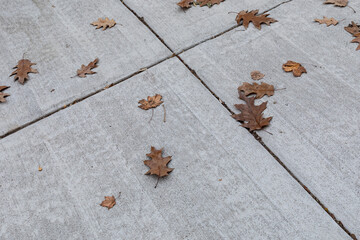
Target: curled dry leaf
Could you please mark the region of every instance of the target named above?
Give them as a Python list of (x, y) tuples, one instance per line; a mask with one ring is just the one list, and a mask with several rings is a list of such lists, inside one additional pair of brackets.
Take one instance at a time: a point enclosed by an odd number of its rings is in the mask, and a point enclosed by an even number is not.
[(342, 7), (346, 7), (348, 3), (348, 0), (327, 0), (323, 3), (326, 4), (334, 4), (335, 6)]
[(260, 85), (256, 83), (251, 84), (246, 82), (245, 81), (238, 89), (238, 91), (243, 91), (245, 94), (247, 96), (251, 94), (256, 94), (256, 99), (261, 98), (265, 95), (269, 96), (273, 96), (274, 94), (274, 86), (266, 83), (261, 83)]
[(5, 97), (10, 96), (9, 94), (1, 92), (4, 90), (10, 87), (8, 86), (0, 86), (0, 102), (2, 103), (6, 102), (6, 101)]
[(105, 19), (98, 18), (98, 21), (92, 22), (91, 25), (97, 26), (96, 29), (103, 28), (103, 31), (116, 25), (116, 23), (114, 19), (110, 19), (106, 17)]
[(328, 28), (330, 25), (334, 25), (334, 26), (338, 24), (338, 21), (336, 19), (332, 18), (328, 18), (324, 16), (323, 19), (316, 19), (313, 21), (319, 22), (321, 24), (326, 24)]
[(152, 159), (150, 160), (144, 160), (144, 164), (150, 168), (150, 170), (144, 174), (147, 175), (157, 175), (160, 179), (160, 177), (164, 177), (174, 170), (174, 168), (168, 168), (167, 165), (171, 160), (172, 156), (162, 157), (162, 153), (163, 149), (158, 150), (154, 147), (151, 147), (151, 152), (145, 155), (150, 158)]
[(295, 77), (299, 77), (303, 74), (301, 73), (307, 73), (306, 69), (299, 63), (292, 61), (287, 61), (287, 63), (283, 64), (283, 70), (286, 72), (293, 72), (293, 74)]
[(82, 78), (86, 77), (86, 74), (93, 74), (97, 73), (90, 70), (97, 67), (97, 64), (99, 60), (97, 57), (93, 62), (90, 62), (87, 66), (83, 65), (82, 65), (80, 69), (77, 70), (77, 75)]
[(255, 71), (251, 72), (251, 78), (254, 80), (262, 80), (260, 79), (264, 78), (265, 75), (263, 74), (259, 71)]
[(239, 97), (240, 99), (245, 101), (246, 104), (235, 104), (236, 108), (242, 112), (239, 114), (234, 114), (232, 117), (238, 121), (244, 122), (242, 124), (243, 127), (250, 129), (250, 131), (258, 130), (263, 128), (264, 127), (269, 125), (271, 120), (272, 120), (272, 117), (264, 118), (263, 116), (263, 112), (266, 108), (268, 102), (264, 102), (258, 106), (254, 105), (255, 97), (249, 97), (251, 98), (246, 97), (244, 93), (241, 91), (239, 91)]
[(156, 96), (148, 96), (146, 101), (144, 98), (137, 103), (142, 104), (138, 106), (138, 107), (144, 110), (149, 110), (147, 109), (155, 108), (163, 103), (162, 98), (163, 97), (159, 94), (154, 95)]
[(177, 5), (183, 8), (190, 8), (193, 4), (197, 4), (201, 6), (206, 6), (210, 7), (216, 4), (219, 4), (225, 0), (196, 0), (198, 1), (192, 0), (183, 0), (179, 2), (178, 1)]
[(269, 25), (272, 23), (277, 22), (277, 20), (267, 17), (270, 14), (263, 14), (257, 15), (259, 11), (260, 10), (254, 10), (250, 11), (240, 11), (236, 17), (236, 21), (238, 25), (241, 25), (241, 20), (242, 22), (242, 24), (245, 28), (246, 30), (248, 27), (250, 22), (252, 22), (256, 28), (260, 30), (261, 28), (261, 24), (264, 24), (262, 23)]
[(29, 78), (28, 73), (38, 73), (38, 71), (37, 70), (32, 68), (31, 66), (34, 65), (36, 65), (36, 63), (32, 63), (30, 60), (26, 59), (21, 59), (18, 63), (14, 68), (18, 68), (13, 72), (12, 72), (10, 76), (15, 75), (14, 80), (16, 81), (17, 79), (19, 83), (24, 84), (26, 80), (30, 79)]
[(109, 208), (107, 209), (110, 210), (114, 205), (115, 207), (116, 201), (116, 200), (114, 196), (105, 196), (105, 200), (100, 204), (100, 206), (105, 207)]

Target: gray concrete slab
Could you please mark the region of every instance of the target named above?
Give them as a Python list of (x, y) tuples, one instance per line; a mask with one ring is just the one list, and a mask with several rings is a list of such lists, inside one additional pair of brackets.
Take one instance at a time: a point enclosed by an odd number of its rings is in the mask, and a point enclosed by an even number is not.
[[(7, 92), (12, 95), (7, 98), (8, 103), (0, 105), (0, 135), (42, 116), (74, 100), (85, 96), (142, 68), (158, 62), (171, 54), (153, 34), (118, 0), (112, 0), (104, 2), (83, 0), (75, 1), (68, 0), (26, 1), (17, 0), (13, 1), (1, 1), (0, 18), (1, 57), (0, 62), (1, 66), (0, 71), (1, 78), (0, 84), (11, 86)], [(36, 63), (39, 74), (30, 74), (30, 80), (23, 86), (8, 77), (13, 70), (12, 69), (22, 57), (25, 52), (25, 57)], [(97, 57), (100, 59), (99, 66), (94, 70), (98, 73), (84, 78), (72, 78), (83, 63), (86, 65)], [(105, 31), (95, 29), (90, 23), (104, 17), (113, 18), (118, 24), (114, 27)]]
[(182, 9), (176, 4), (181, 0), (156, 0), (145, 2), (141, 0), (124, 0), (123, 2), (136, 12), (140, 17), (144, 17), (145, 20), (150, 26), (166, 43), (173, 51), (178, 52), (204, 40), (212, 37), (236, 25), (236, 14), (232, 13), (228, 15), (228, 12), (238, 12), (242, 10), (251, 10), (260, 9), (260, 11), (264, 11), (273, 7), (284, 1), (281, 0), (227, 0), (210, 8), (206, 7), (193, 7), (187, 10)]
[[(126, 81), (106, 90), (0, 140), (1, 183), (0, 188), (0, 238), (5, 239), (220, 239), (348, 239), (347, 235), (330, 217), (245, 129), (239, 127), (226, 110), (178, 60), (172, 58)], [(154, 188), (157, 178), (144, 175), (148, 168), (142, 162), (151, 145), (165, 148), (164, 155), (174, 156), (170, 166), (176, 169), (165, 179), (161, 179), (158, 188)], [(163, 123), (163, 109), (159, 107), (155, 109), (154, 119), (149, 123), (151, 112), (138, 108), (137, 100), (156, 93), (163, 95), (167, 113), (167, 122)], [(123, 192), (114, 209), (108, 210), (99, 206), (104, 196), (117, 194)], [(39, 164), (43, 168), (42, 172), (37, 171)]]
[[(238, 99), (237, 87), (244, 82), (253, 82), (250, 77), (250, 71), (259, 70), (266, 75), (263, 82), (275, 85), (275, 89), (286, 88), (286, 90), (276, 91), (274, 96), (257, 101), (269, 101), (265, 115), (274, 117), (270, 125), (266, 130), (274, 135), (260, 131), (259, 133), (265, 143), (285, 164), (325, 205), (352, 232), (360, 237), (360, 194), (359, 161), (360, 147), (359, 96), (360, 90), (358, 69), (360, 60), (360, 52), (355, 52), (356, 44), (350, 44), (352, 37), (343, 28), (352, 20), (359, 19), (357, 14), (353, 14), (351, 8), (341, 8), (325, 5), (320, 1), (294, 1), (271, 11), (273, 17), (280, 21), (259, 31), (252, 27), (245, 31), (234, 30), (218, 38), (200, 45), (180, 56), (191, 66), (208, 86), (235, 112), (234, 104), (242, 102)], [(291, 73), (283, 73), (282, 66), (288, 59), (302, 63), (309, 73), (295, 79)], [(313, 18), (319, 18), (323, 16), (334, 17), (341, 21), (337, 27), (327, 27), (313, 22)], [(359, 3), (351, 0), (350, 4), (356, 9), (360, 9)]]

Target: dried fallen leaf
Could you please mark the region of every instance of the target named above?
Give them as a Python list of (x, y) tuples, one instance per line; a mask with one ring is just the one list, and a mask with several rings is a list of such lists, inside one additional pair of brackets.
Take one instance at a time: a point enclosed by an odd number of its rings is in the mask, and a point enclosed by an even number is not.
[(358, 33), (353, 36), (357, 37), (350, 42), (352, 43), (359, 43), (359, 44), (356, 50), (360, 50), (360, 33)]
[(174, 168), (168, 168), (167, 165), (171, 160), (172, 156), (162, 157), (162, 153), (163, 149), (158, 150), (154, 147), (151, 147), (151, 153), (145, 155), (150, 158), (152, 159), (150, 160), (144, 160), (144, 164), (150, 168), (150, 170), (144, 174), (147, 175), (157, 175), (160, 179), (160, 177), (164, 177), (168, 175), (168, 173), (172, 172)]
[(269, 125), (271, 120), (272, 120), (272, 117), (264, 118), (263, 116), (263, 112), (266, 108), (268, 102), (264, 102), (258, 106), (254, 105), (255, 97), (249, 97), (251, 98), (246, 97), (244, 93), (241, 91), (239, 91), (239, 97), (240, 99), (245, 101), (246, 104), (235, 104), (236, 108), (242, 112), (239, 114), (234, 114), (232, 117), (238, 121), (244, 122), (242, 124), (243, 127), (250, 129), (250, 131), (258, 130), (263, 128), (264, 127)]
[(107, 207), (109, 211), (116, 203), (116, 201), (114, 196), (105, 196), (105, 200), (100, 204), (100, 206), (105, 207)]
[(98, 18), (98, 21), (92, 22), (91, 25), (97, 26), (96, 29), (103, 28), (103, 31), (116, 25), (116, 23), (114, 19), (110, 19), (106, 17), (105, 19)]
[(28, 73), (38, 73), (38, 71), (37, 70), (32, 68), (31, 66), (34, 65), (36, 65), (36, 63), (32, 63), (30, 60), (26, 59), (21, 59), (18, 63), (14, 68), (18, 68), (13, 72), (12, 72), (10, 76), (15, 75), (14, 79), (15, 81), (17, 80), (20, 82), (18, 83), (24, 84), (26, 80), (30, 79), (29, 78)]
[(86, 77), (86, 74), (93, 74), (97, 73), (90, 70), (97, 67), (97, 64), (99, 60), (97, 57), (93, 62), (90, 62), (87, 66), (83, 65), (82, 65), (80, 69), (77, 70), (77, 75), (82, 78)]
[(225, 0), (197, 0), (197, 2), (196, 3), (200, 5), (202, 8), (202, 6), (206, 6), (210, 7), (215, 4), (219, 4)]
[(5, 97), (10, 96), (9, 94), (1, 92), (4, 90), (10, 87), (8, 86), (0, 86), (0, 102), (2, 103), (6, 102), (6, 101)]
[(261, 28), (261, 24), (263, 23), (269, 25), (272, 23), (277, 22), (275, 19), (267, 17), (270, 14), (263, 14), (257, 15), (259, 11), (260, 10), (254, 10), (250, 11), (240, 11), (236, 17), (236, 21), (239, 26), (242, 20), (242, 25), (247, 29), (250, 22), (253, 22), (254, 26), (260, 30)]
[(256, 83), (251, 84), (246, 82), (245, 81), (238, 89), (239, 91), (243, 91), (245, 94), (247, 96), (251, 94), (256, 94), (256, 99), (261, 98), (265, 95), (269, 96), (273, 96), (274, 94), (274, 86), (266, 83), (261, 83), (260, 85)]
[(354, 36), (358, 33), (360, 33), (360, 26), (356, 24), (356, 23), (352, 21), (351, 24), (350, 24), (346, 27), (344, 27), (345, 30)]
[(334, 4), (335, 6), (342, 7), (346, 7), (348, 3), (348, 0), (327, 0), (323, 3), (326, 4)]
[(163, 97), (159, 94), (154, 95), (156, 96), (149, 96), (148, 95), (147, 100), (143, 99), (138, 102), (138, 103), (142, 105), (137, 106), (142, 109), (147, 110), (153, 108), (155, 108), (163, 103), (162, 98)]
[(192, 0), (183, 0), (179, 2), (178, 1), (177, 5), (183, 8), (190, 8), (192, 3), (195, 1)]
[(265, 75), (263, 74), (259, 71), (255, 71), (251, 72), (251, 78), (254, 80), (262, 80), (260, 79), (264, 78)]
[(303, 74), (301, 73), (307, 73), (306, 69), (299, 63), (292, 61), (287, 61), (287, 63), (283, 64), (283, 70), (286, 72), (293, 72), (293, 74), (295, 77), (299, 77)]
[(43, 169), (40, 165), (38, 168), (38, 171), (42, 171)]
[(326, 24), (328, 28), (330, 25), (334, 25), (334, 26), (338, 24), (338, 21), (336, 19), (332, 18), (328, 18), (324, 16), (323, 19), (316, 19), (313, 21), (319, 22), (321, 24)]

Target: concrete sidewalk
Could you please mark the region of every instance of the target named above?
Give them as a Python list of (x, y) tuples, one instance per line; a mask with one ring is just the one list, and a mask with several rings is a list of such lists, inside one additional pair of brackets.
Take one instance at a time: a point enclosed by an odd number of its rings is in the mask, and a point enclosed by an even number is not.
[[(360, 234), (360, 180), (358, 173), (360, 169), (359, 74), (360, 53), (355, 51), (357, 45), (349, 42), (354, 38), (343, 29), (352, 21), (357, 21), (360, 16), (351, 9), (324, 5), (322, 0), (312, 1), (296, 0), (283, 2), (276, 0), (237, 1), (227, 0), (212, 7), (193, 7), (185, 11), (178, 8), (176, 0), (144, 2), (138, 0), (84, 1), (24, 1), (3, 1), (0, 13), (1, 59), (1, 85), (12, 86), (6, 92), (12, 95), (0, 106), (0, 162), (2, 166), (0, 185), (0, 239), (317, 239), (356, 239)], [(257, 100), (257, 104), (268, 100), (267, 116), (273, 116), (270, 126), (252, 135), (231, 117), (231, 112), (239, 113), (233, 106), (239, 103), (237, 88), (244, 82), (251, 82), (250, 71), (259, 70), (266, 75), (262, 81), (286, 90), (275, 91), (275, 95)], [(173, 156), (169, 166), (176, 169), (155, 188), (157, 178), (143, 174), (149, 169), (143, 163), (152, 146), (164, 149), (164, 156)], [(235, 15), (229, 11), (253, 10), (268, 11), (278, 22), (257, 30), (251, 25), (245, 32), (243, 27), (236, 27)], [(40, 74), (30, 74), (30, 80), (23, 86), (7, 77), (23, 54), (35, 64)], [(157, 94), (163, 95), (164, 107), (157, 107), (150, 123), (151, 111), (138, 108), (138, 100)], [(301, 62), (309, 72), (298, 79), (280, 68), (288, 60)], [(82, 64), (87, 64), (98, 56), (100, 61), (95, 74), (84, 78), (71, 78)], [(89, 24), (100, 17), (114, 18), (118, 24), (104, 32)], [(327, 27), (312, 21), (323, 16), (332, 17), (342, 21), (336, 26)], [(118, 196), (116, 205), (111, 210), (98, 206), (105, 196)], [(360, 3), (350, 0), (351, 7), (360, 11)]]

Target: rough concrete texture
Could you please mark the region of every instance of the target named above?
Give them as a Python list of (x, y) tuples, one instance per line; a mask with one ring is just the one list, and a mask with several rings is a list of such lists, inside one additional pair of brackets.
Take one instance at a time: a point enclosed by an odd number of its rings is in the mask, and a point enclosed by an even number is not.
[[(234, 111), (238, 113), (233, 104), (242, 103), (238, 98), (237, 87), (244, 82), (253, 82), (250, 77), (250, 71), (259, 70), (266, 75), (262, 81), (274, 85), (276, 89), (287, 88), (275, 92), (274, 96), (269, 98), (265, 97), (263, 101), (269, 101), (265, 115), (274, 117), (270, 125), (266, 130), (274, 135), (261, 131), (259, 133), (265, 143), (285, 164), (325, 205), (353, 233), (360, 237), (360, 180), (359, 176), (360, 166), (359, 158), (360, 148), (359, 127), (360, 97), (359, 72), (360, 52), (355, 51), (357, 44), (349, 42), (354, 38), (344, 30), (344, 26), (359, 19), (359, 14), (354, 14), (350, 8), (338, 8), (331, 5), (323, 5), (321, 1), (294, 1), (272, 10), (270, 15), (280, 21), (259, 31), (252, 27), (245, 31), (234, 30), (220, 37), (200, 45), (180, 55), (196, 72), (212, 91)], [(294, 78), (291, 73), (284, 73), (281, 65), (288, 60), (300, 62), (306, 67), (308, 73), (299, 78)], [(314, 18), (322, 18), (323, 16), (332, 17), (341, 20), (338, 26), (327, 27), (314, 22)], [(350, 1), (350, 5), (356, 9), (360, 9), (360, 2)]]
[(196, 6), (185, 10), (176, 5), (181, 0), (154, 0), (145, 2), (142, 0), (124, 0), (123, 2), (130, 8), (136, 12), (138, 16), (143, 18), (150, 26), (165, 42), (174, 52), (179, 52), (196, 44), (204, 40), (212, 37), (232, 27), (236, 26), (236, 13), (228, 13), (231, 12), (238, 12), (242, 10), (252, 10), (259, 9), (260, 12), (269, 10), (284, 1), (278, 0), (226, 0), (219, 5), (215, 5), (210, 8), (206, 6), (202, 7)]
[[(76, 1), (64, 0), (41, 1), (37, 0), (29, 1), (17, 0), (13, 1), (1, 1), (0, 18), (0, 32), (1, 44), (0, 73), (1, 77), (0, 85), (12, 86), (8, 91), (11, 95), (6, 106), (0, 104), (0, 135), (23, 125), (59, 108), (123, 78), (142, 68), (158, 62), (171, 54), (163, 44), (118, 0), (102, 1), (96, 1), (80, 0)], [(22, 57), (24, 53), (26, 58), (37, 64), (35, 68), (39, 70), (39, 74), (30, 74), (30, 79), (23, 87), (9, 76), (13, 68)], [(98, 68), (94, 69), (97, 74), (83, 78), (73, 77), (82, 64), (86, 65), (97, 57), (100, 59)], [(97, 30), (90, 23), (104, 17), (113, 18), (118, 24), (114, 27), (105, 31)]]
[[(177, 59), (171, 59), (133, 78), (36, 123), (0, 141), (1, 183), (0, 215), (1, 239), (211, 239), (348, 239), (347, 235), (331, 218), (249, 133), (230, 118), (227, 111)], [(165, 147), (164, 156), (174, 156), (170, 166), (176, 169), (167, 177), (160, 180), (158, 188), (154, 188), (156, 177), (146, 176), (147, 167), (142, 162), (152, 145), (158, 148)], [(152, 112), (139, 109), (136, 101), (154, 93), (162, 94), (167, 112), (166, 124), (163, 120), (163, 107), (155, 108), (153, 120), (148, 122)], [(110, 210), (99, 206), (104, 196), (116, 196), (121, 192), (115, 207)], [(42, 172), (37, 171), (39, 164), (43, 168)]]

